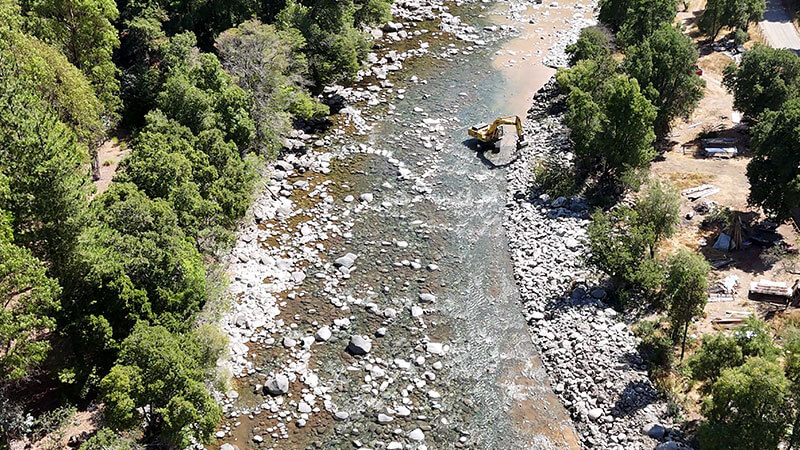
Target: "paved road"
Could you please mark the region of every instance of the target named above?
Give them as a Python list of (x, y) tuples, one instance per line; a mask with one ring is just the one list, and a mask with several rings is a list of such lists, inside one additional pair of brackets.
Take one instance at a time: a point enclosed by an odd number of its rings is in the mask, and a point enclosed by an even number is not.
[(766, 0), (766, 10), (764, 16), (764, 20), (760, 23), (769, 44), (775, 48), (788, 48), (800, 53), (800, 35), (792, 22), (790, 13), (784, 7), (781, 0)]

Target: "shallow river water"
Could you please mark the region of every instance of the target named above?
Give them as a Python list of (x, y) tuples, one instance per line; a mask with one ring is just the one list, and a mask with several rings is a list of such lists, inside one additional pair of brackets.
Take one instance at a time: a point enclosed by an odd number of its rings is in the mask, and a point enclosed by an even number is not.
[[(484, 47), (469, 50), (470, 43), (446, 37), (431, 40), (431, 54), (405, 61), (403, 70), (390, 75), (394, 93), (388, 95), (392, 108), (380, 104), (364, 116), (379, 118), (365, 135), (347, 136), (331, 150), (341, 155), (332, 162), (330, 174), (308, 177), (311, 184), (329, 181), (328, 192), (338, 199), (350, 194), (373, 193), (376, 207), (364, 208), (354, 218), (348, 235), (326, 241), (323, 253), (331, 262), (349, 251), (358, 255), (357, 268), (331, 292), (318, 277), (308, 276), (302, 284), (303, 297), (288, 300), (280, 315), (312, 333), (315, 324), (347, 316), (350, 320), (350, 332), (373, 336), (370, 357), (388, 361), (424, 356), (442, 363), (426, 386), (403, 393), (414, 380), (396, 380), (380, 391), (364, 387), (364, 372), (353, 367), (354, 357), (343, 351), (349, 335), (312, 347), (309, 365), (331, 389), (332, 403), (351, 413), (347, 421), (337, 421), (323, 410), (302, 427), (290, 426), (288, 439), (272, 440), (268, 431), (273, 422), (258, 415), (229, 418), (233, 431), (215, 445), (230, 442), (241, 448), (377, 448), (395, 440), (429, 448), (580, 448), (568, 415), (550, 387), (521, 311), (502, 220), (506, 193), (504, 166), (516, 153), (507, 147), (497, 154), (479, 152), (467, 138), (466, 128), (473, 123), (488, 122), (499, 116), (519, 112), (520, 96), (532, 96), (532, 79), (548, 78), (552, 70), (533, 64), (530, 77), (510, 74), (492, 62), (498, 49), (511, 41), (502, 38)], [(331, 305), (328, 297), (345, 295), (375, 304), (380, 310), (391, 307), (401, 312), (391, 321), (353, 305), (343, 311)], [(405, 396), (415, 413), (386, 425), (375, 424), (375, 414)], [(478, 3), (451, 10), (479, 29), (493, 20), (486, 5)], [(250, 408), (263, 400), (261, 394), (252, 394), (252, 386), (264, 380), (254, 376), (235, 380), (239, 405)], [(280, 345), (254, 347), (259, 366), (279, 367), (284, 354)], [(384, 155), (361, 151), (343, 153), (336, 149), (354, 144), (389, 152), (414, 175), (399, 177), (397, 165)], [(422, 292), (436, 297), (422, 318), (411, 317), (408, 310)], [(412, 428), (424, 430), (424, 443), (409, 442), (404, 436)], [(444, 355), (431, 355), (421, 342), (444, 343)], [(433, 57), (450, 47), (459, 51), (449, 57)], [(386, 328), (384, 337), (374, 337), (379, 327)], [(406, 89), (401, 100), (397, 94), (398, 87)], [(254, 435), (263, 436), (263, 442), (253, 442)]]

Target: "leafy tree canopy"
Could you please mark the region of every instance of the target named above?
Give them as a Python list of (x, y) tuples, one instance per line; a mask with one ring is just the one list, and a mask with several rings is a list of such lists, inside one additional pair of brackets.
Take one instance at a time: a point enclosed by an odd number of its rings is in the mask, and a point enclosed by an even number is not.
[[(152, 326), (140, 321), (122, 344), (117, 363), (101, 382), (102, 397), (106, 406), (106, 414), (111, 427), (118, 430), (130, 428), (144, 419), (150, 426), (161, 432), (168, 441), (182, 448), (188, 446), (191, 436), (208, 443), (222, 416), (220, 407), (207, 391), (204, 384), (204, 371), (198, 360), (198, 345), (191, 335), (182, 336), (174, 335), (162, 326)], [(142, 418), (141, 408), (151, 405)]]
[[(86, 318), (94, 317), (92, 326), (110, 330), (111, 338), (120, 340), (126, 337), (137, 321), (148, 320), (176, 330), (186, 329), (188, 321), (205, 301), (205, 273), (202, 260), (192, 239), (185, 236), (171, 207), (165, 200), (151, 200), (131, 183), (114, 183), (109, 190), (92, 201), (93, 224), (82, 233), (80, 251), (75, 271), (78, 278), (70, 291), (68, 311), (72, 322), (86, 324)], [(82, 326), (72, 330), (74, 334), (87, 326)], [(102, 347), (113, 345), (106, 343)]]
[[(642, 191), (634, 206), (640, 222), (646, 224), (653, 230), (654, 242), (670, 237), (674, 234), (679, 218), (679, 211), (681, 200), (680, 194), (674, 186), (656, 179), (649, 179)], [(655, 247), (650, 247), (650, 256), (655, 257)]]
[(708, 421), (699, 428), (698, 435), (701, 449), (732, 449), (777, 448), (785, 434), (788, 417), (788, 402), (789, 382), (784, 375), (781, 367), (775, 362), (757, 357), (747, 360), (742, 366), (725, 369), (718, 380), (713, 384), (711, 397), (707, 398), (703, 406), (703, 411)]
[(68, 60), (84, 73), (94, 88), (98, 98), (106, 106), (107, 117), (111, 122), (116, 121), (119, 108), (119, 83), (117, 79), (118, 70), (112, 60), (113, 51), (119, 46), (118, 32), (113, 24), (119, 16), (116, 4), (113, 0), (33, 0), (25, 4), (31, 15), (29, 27), (35, 35), (61, 50)]
[(688, 116), (694, 109), (702, 96), (705, 83), (695, 72), (694, 67), (697, 62), (698, 54), (694, 42), (678, 28), (665, 23), (642, 41), (628, 48), (623, 66), (626, 73), (639, 81), (643, 93), (658, 110), (654, 123), (656, 135), (663, 136), (669, 132), (671, 121), (677, 117)]
[(739, 67), (732, 64), (725, 68), (723, 83), (734, 96), (734, 108), (755, 119), (766, 109), (778, 111), (784, 103), (793, 98), (797, 97), (800, 86), (800, 58), (793, 51), (786, 49), (775, 49), (757, 43), (754, 48), (743, 55)]
[(695, 353), (689, 361), (689, 365), (693, 379), (701, 381), (708, 381), (713, 384), (719, 377), (724, 369), (739, 366), (744, 363), (744, 356), (741, 348), (738, 344), (737, 340), (722, 333), (713, 333), (715, 334), (704, 335), (702, 339), (702, 344), (698, 352)]
[(711, 268), (703, 256), (683, 249), (670, 258), (668, 274), (664, 288), (665, 296), (669, 305), (669, 316), (672, 329), (673, 342), (681, 341), (681, 357), (683, 357), (689, 324), (695, 318), (702, 315), (708, 298), (708, 274)]
[(612, 44), (613, 40), (606, 30), (600, 27), (594, 26), (583, 28), (581, 31), (578, 40), (573, 44), (567, 46), (566, 51), (570, 56), (570, 63), (574, 65), (579, 61), (584, 59), (595, 60), (600, 60), (610, 57), (612, 52)]
[(227, 72), (232, 74), (242, 88), (249, 92), (253, 100), (249, 108), (255, 124), (255, 135), (253, 146), (258, 152), (274, 156), (282, 145), (282, 138), (291, 128), (293, 118), (309, 118), (329, 114), (328, 108), (310, 97), (305, 88), (308, 62), (301, 50), (306, 45), (303, 37), (296, 29), (278, 30), (273, 26), (254, 21), (249, 21), (223, 33), (218, 39), (217, 46), (223, 66)]
[(640, 42), (663, 25), (672, 23), (677, 12), (677, 0), (602, 0), (600, 4), (599, 19), (614, 31), (618, 32), (618, 39), (622, 45), (627, 46)]
[(22, 21), (17, 4), (6, 0), (0, 7), (6, 13), (0, 28), (0, 75), (24, 80), (57, 114), (61, 121), (70, 126), (83, 143), (94, 144), (101, 140), (106, 128), (102, 122), (104, 109), (83, 73), (70, 63), (59, 51), (36, 38), (23, 33), (18, 26)]
[(89, 189), (88, 176), (88, 154), (85, 146), (79, 143), (75, 135), (30, 87), (25, 79), (9, 76), (0, 76), (0, 172), (6, 176), (10, 193), (1, 206), (12, 214), (15, 243), (33, 250), (36, 256), (52, 263), (56, 271), (65, 269), (83, 222)]
[(573, 88), (568, 97), (569, 112), (566, 116), (579, 162), (588, 173), (596, 175), (601, 186), (616, 185), (641, 169), (647, 167), (655, 155), (652, 144), (655, 139), (652, 125), (657, 112), (648, 99), (643, 96), (635, 79), (631, 79), (623, 75), (614, 75), (600, 90), (596, 97), (578, 88)]
[[(19, 381), (28, 375), (45, 357), (49, 348), (49, 343), (44, 337), (45, 333), (54, 329), (55, 325), (54, 314), (58, 309), (58, 296), (61, 290), (56, 281), (47, 276), (44, 264), (33, 256), (29, 250), (13, 244), (12, 218), (11, 214), (0, 209), (0, 298), (3, 302), (0, 306), (0, 381), (0, 390), (6, 382)], [(0, 174), (0, 204), (9, 197), (10, 192), (6, 178)]]
[(663, 280), (663, 269), (659, 263), (648, 255), (649, 248), (655, 245), (655, 235), (651, 226), (642, 222), (637, 212), (629, 207), (623, 206), (608, 213), (597, 211), (592, 216), (592, 221), (587, 229), (590, 251), (587, 257), (587, 261), (609, 276), (614, 287), (619, 294), (627, 290), (644, 292), (650, 294), (658, 290)]
[(765, 9), (765, 0), (708, 0), (705, 9), (698, 20), (698, 28), (705, 34), (715, 40), (722, 27), (729, 27), (733, 29), (747, 30), (750, 23), (760, 21), (763, 17)]

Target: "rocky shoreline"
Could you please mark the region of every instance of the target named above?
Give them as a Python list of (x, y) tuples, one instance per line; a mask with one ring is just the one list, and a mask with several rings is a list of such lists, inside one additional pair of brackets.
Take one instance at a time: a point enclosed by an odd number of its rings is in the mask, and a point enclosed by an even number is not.
[(585, 200), (578, 198), (552, 198), (536, 191), (532, 173), (537, 160), (552, 155), (571, 161), (569, 131), (564, 122), (565, 99), (553, 79), (535, 95), (525, 126), (530, 145), (507, 171), (508, 188), (505, 221), (516, 279), (533, 340), (540, 350), (554, 389), (571, 415), (584, 447), (605, 449), (656, 448), (660, 450), (683, 448), (680, 431), (673, 428), (666, 401), (660, 396), (647, 376), (646, 366), (636, 350), (636, 340), (627, 323), (604, 300), (606, 291), (594, 282), (598, 277), (582, 264), (589, 213)]

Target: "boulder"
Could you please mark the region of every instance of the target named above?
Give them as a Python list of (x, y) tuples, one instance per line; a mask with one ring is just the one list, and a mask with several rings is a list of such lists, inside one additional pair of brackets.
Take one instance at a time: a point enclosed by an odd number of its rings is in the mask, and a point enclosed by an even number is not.
[(289, 381), (287, 376), (283, 374), (278, 374), (268, 380), (264, 388), (267, 393), (274, 396), (282, 395), (288, 393), (289, 387)]
[(371, 341), (367, 338), (363, 336), (359, 335), (352, 335), (349, 343), (346, 349), (348, 352), (354, 355), (364, 355), (370, 352), (372, 347)]

